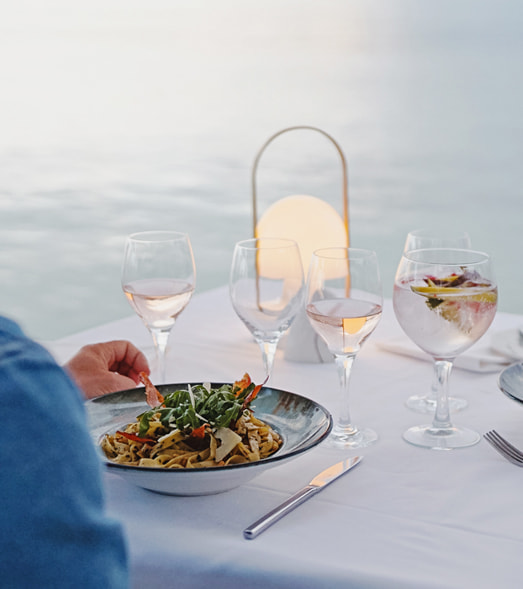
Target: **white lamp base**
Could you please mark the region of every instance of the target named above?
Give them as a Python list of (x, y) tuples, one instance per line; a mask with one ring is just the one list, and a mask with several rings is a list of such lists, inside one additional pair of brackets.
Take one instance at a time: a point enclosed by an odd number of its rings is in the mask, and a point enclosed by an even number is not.
[(315, 363), (328, 363), (334, 360), (333, 356), (329, 351), (325, 343), (313, 329), (306, 315), (305, 310), (301, 310), (294, 320), (283, 342), (284, 355), (287, 360), (296, 362)]

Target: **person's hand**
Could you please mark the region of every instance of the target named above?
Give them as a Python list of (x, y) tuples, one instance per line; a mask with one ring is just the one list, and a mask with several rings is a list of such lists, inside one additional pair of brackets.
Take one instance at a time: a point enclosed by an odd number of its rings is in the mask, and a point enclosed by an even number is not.
[(87, 398), (93, 398), (108, 393), (132, 388), (140, 382), (139, 374), (143, 371), (148, 375), (150, 371), (145, 355), (128, 341), (120, 340), (86, 345), (72, 358), (67, 363), (64, 367)]

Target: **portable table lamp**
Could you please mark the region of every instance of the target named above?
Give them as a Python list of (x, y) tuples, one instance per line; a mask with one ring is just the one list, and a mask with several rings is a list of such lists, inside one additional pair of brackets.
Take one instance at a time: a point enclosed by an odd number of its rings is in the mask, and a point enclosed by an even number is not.
[[(298, 243), (302, 259), (303, 268), (306, 276), (312, 254), (317, 249), (328, 247), (349, 247), (348, 178), (346, 159), (339, 145), (331, 136), (321, 129), (310, 126), (297, 126), (284, 129), (271, 136), (262, 146), (255, 159), (252, 172), (253, 224), (253, 237), (275, 237), (292, 239)], [(308, 130), (320, 133), (334, 145), (340, 157), (342, 169), (342, 202), (343, 218), (332, 205), (318, 197), (304, 194), (289, 195), (275, 202), (258, 219), (257, 200), (257, 170), (262, 155), (271, 142), (282, 134), (297, 130)], [(313, 330), (303, 309), (298, 315), (291, 326), (285, 340), (285, 357), (290, 360), (308, 362), (322, 362), (331, 361), (332, 357), (323, 342)]]

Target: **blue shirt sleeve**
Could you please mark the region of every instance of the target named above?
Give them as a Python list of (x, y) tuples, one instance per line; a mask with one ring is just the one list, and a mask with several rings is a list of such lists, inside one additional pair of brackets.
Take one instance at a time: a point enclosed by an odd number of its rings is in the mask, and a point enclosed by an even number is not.
[(101, 463), (88, 432), (82, 394), (46, 350), (25, 336), (16, 324), (0, 316), (0, 461), (2, 506), (0, 512), (0, 585), (7, 587), (51, 587), (58, 589), (69, 587), (107, 589), (128, 587), (126, 546), (120, 525), (105, 515), (102, 487)]

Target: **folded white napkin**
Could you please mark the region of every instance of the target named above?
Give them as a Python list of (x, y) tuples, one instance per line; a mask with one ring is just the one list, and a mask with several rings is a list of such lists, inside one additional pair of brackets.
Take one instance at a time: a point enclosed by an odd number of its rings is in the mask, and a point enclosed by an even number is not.
[(498, 332), (493, 334), (491, 341), (491, 347), (493, 351), (512, 360), (514, 362), (523, 360), (523, 330), (520, 328), (513, 328), (508, 330)]
[[(454, 367), (476, 372), (497, 372), (512, 362), (506, 357), (492, 352), (488, 346), (482, 347), (475, 346), (460, 355), (454, 360)], [(402, 337), (374, 340), (374, 343), (383, 350), (432, 362), (432, 358), (417, 347), (416, 345), (406, 338)]]

